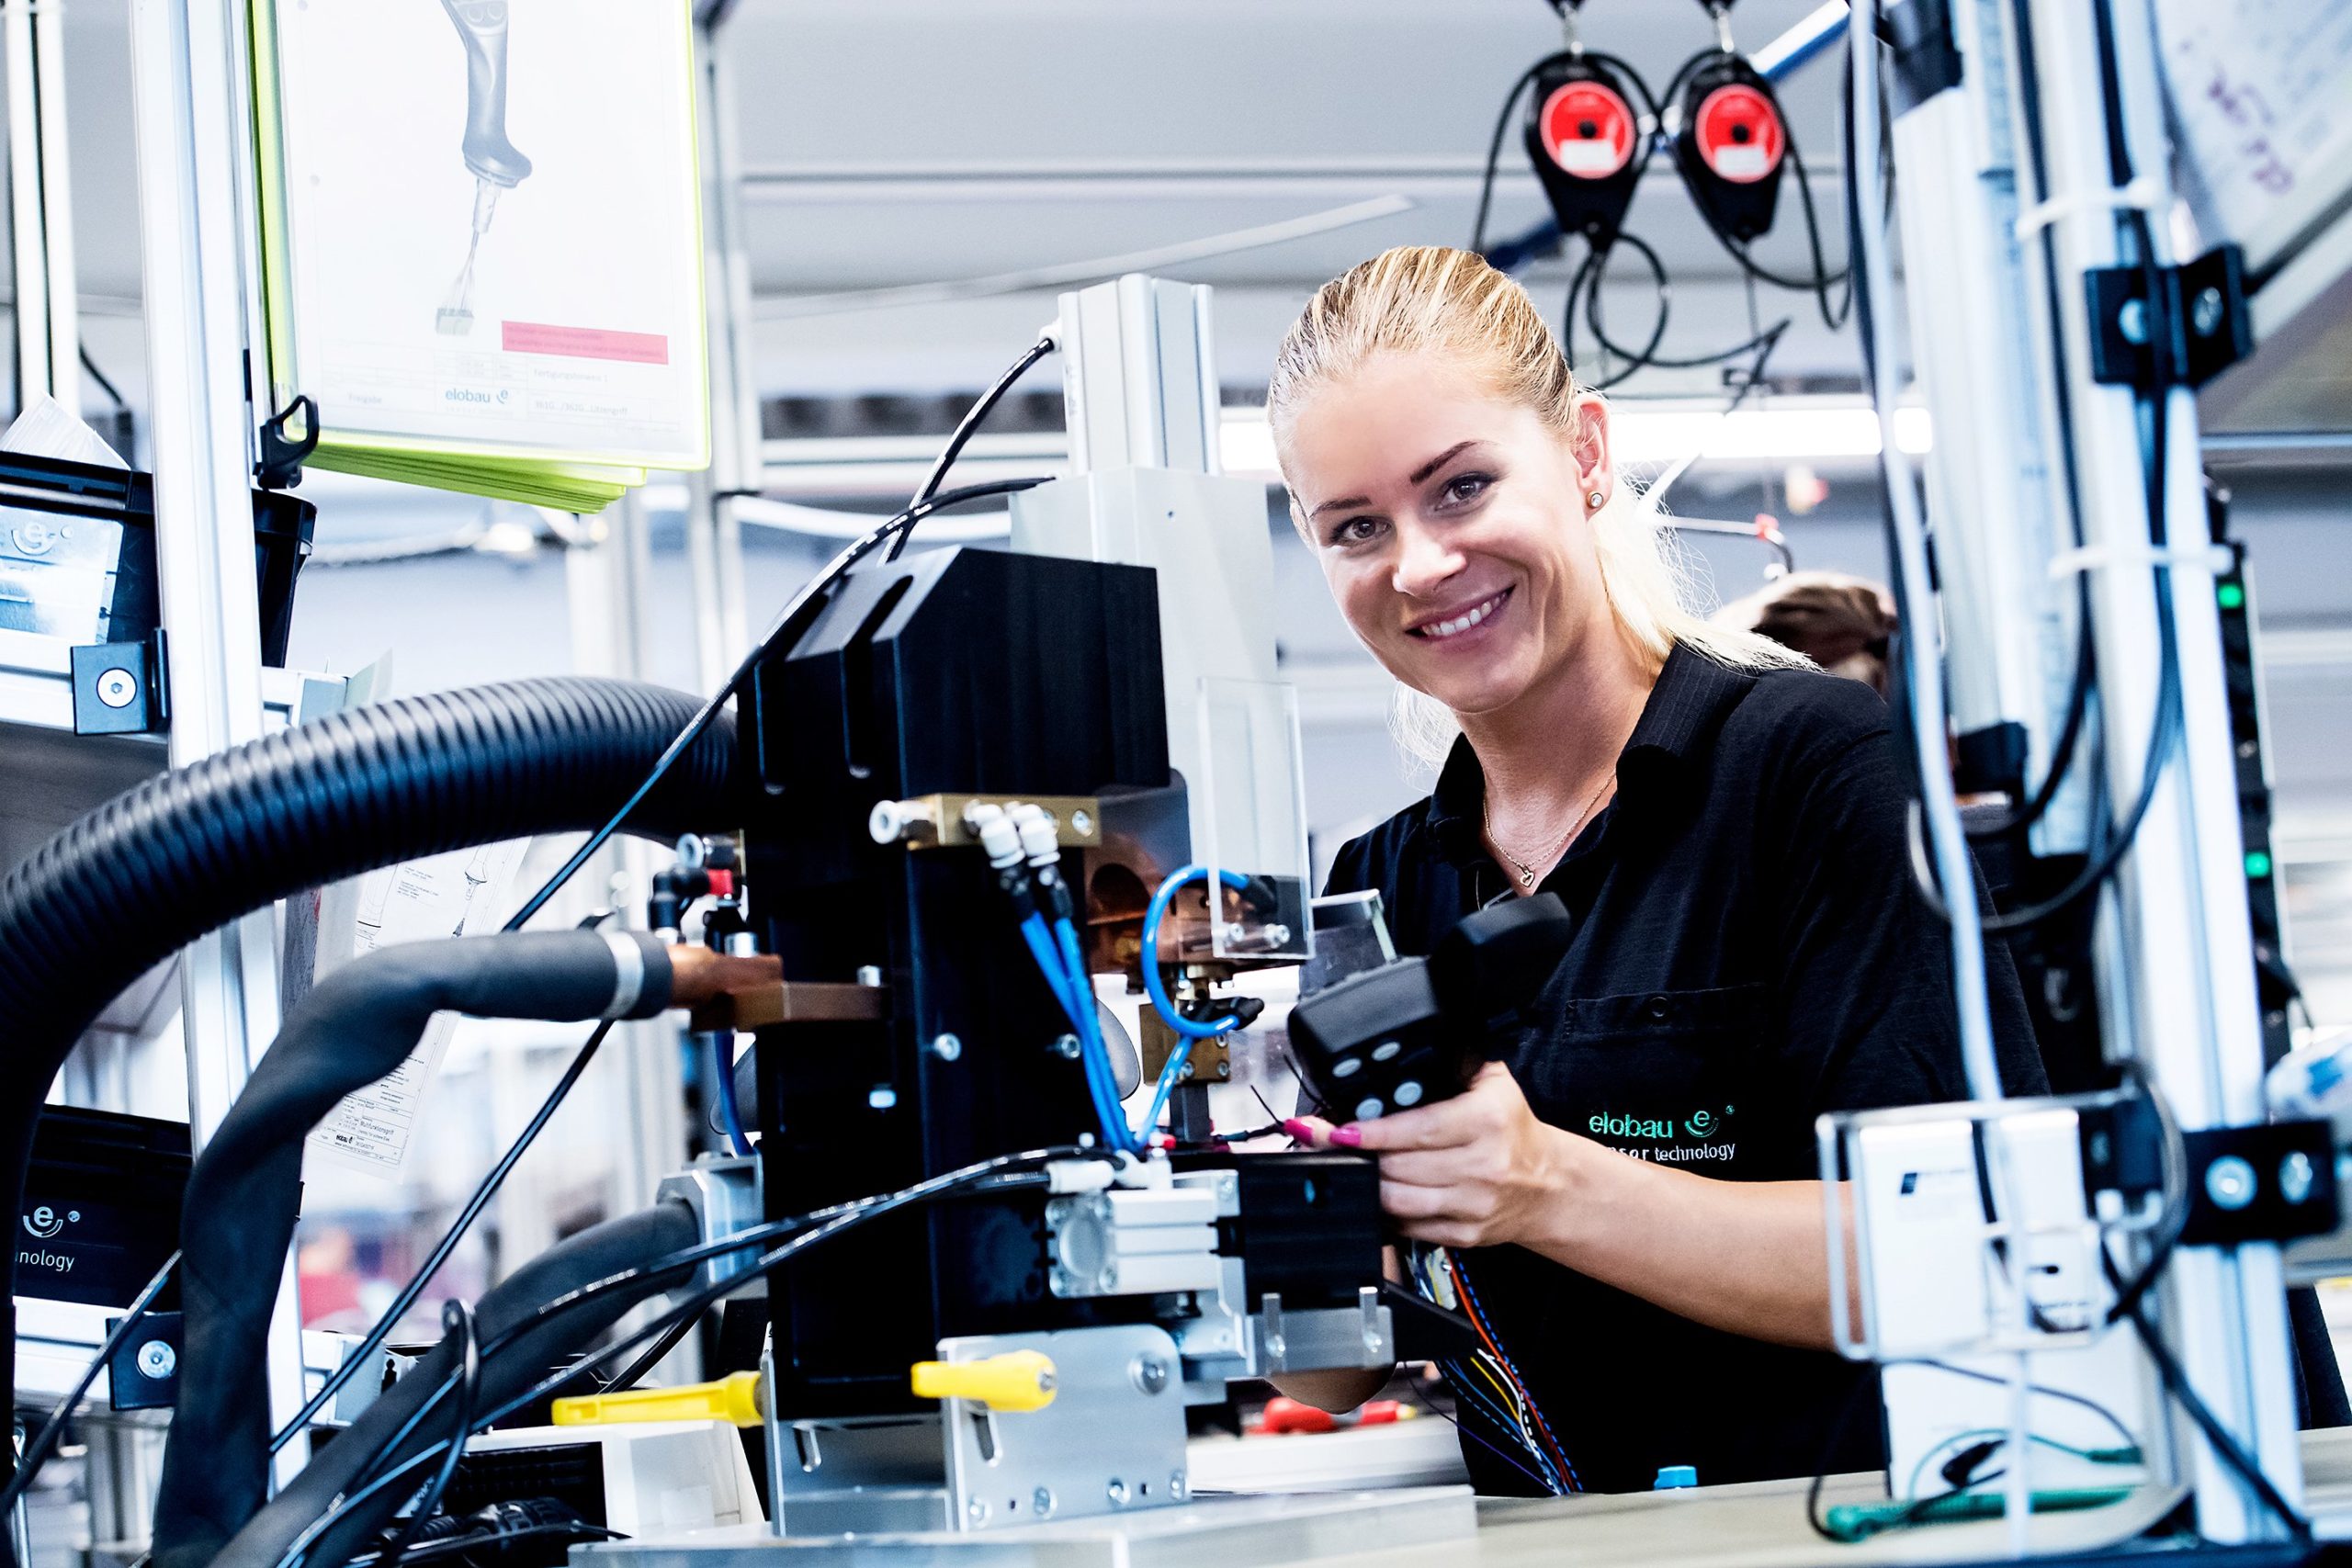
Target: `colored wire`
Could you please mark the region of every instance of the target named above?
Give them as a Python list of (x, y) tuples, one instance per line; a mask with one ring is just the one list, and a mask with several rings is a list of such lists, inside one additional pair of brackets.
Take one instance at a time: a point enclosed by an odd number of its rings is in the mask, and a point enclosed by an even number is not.
[(1521, 1375), (1500, 1347), (1490, 1327), (1458, 1255), (1449, 1251), (1445, 1255), (1446, 1265), (1457, 1292), (1486, 1347), (1516, 1388), (1543, 1438), (1548, 1453), (1573, 1490), (1583, 1491), (1581, 1482)]
[(494, 1196), (525, 1152), (532, 1145), (595, 1056), (615, 1024), (605, 1020), (593, 1030), (532, 1118), (469, 1196), (462, 1209), (430, 1253), (357, 1345), (348, 1350), (320, 1388), (272, 1438), (271, 1451), (275, 1454), (307, 1427), (353, 1376), (367, 1364), (413, 1306)]
[(180, 1261), (181, 1253), (175, 1248), (141, 1289), (70, 1390), (58, 1401), (17, 1459), (16, 1472), (0, 1490), (0, 1519), (7, 1518), (53, 1450), (66, 1425), (101, 1371), (106, 1371), (140, 1324), (143, 1322)]
[(714, 1090), (719, 1111), (733, 1154), (740, 1157), (751, 1155), (753, 1148), (741, 1112), (735, 1077), (735, 1057), (732, 1032), (714, 1030), (711, 1033), (711, 1053), (715, 1075)]

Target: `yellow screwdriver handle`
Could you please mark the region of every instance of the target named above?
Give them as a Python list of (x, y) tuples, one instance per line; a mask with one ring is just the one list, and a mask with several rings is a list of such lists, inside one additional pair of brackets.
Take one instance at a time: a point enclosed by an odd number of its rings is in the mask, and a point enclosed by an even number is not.
[(911, 1389), (918, 1396), (935, 1399), (959, 1399), (979, 1403), (998, 1412), (1031, 1412), (1050, 1405), (1056, 1395), (1056, 1370), (1053, 1361), (1041, 1351), (1020, 1350), (967, 1362), (923, 1361), (911, 1367)]
[(639, 1389), (615, 1393), (563, 1398), (553, 1401), (552, 1420), (556, 1426), (722, 1420), (742, 1427), (761, 1424), (760, 1373), (746, 1370), (718, 1381), (671, 1388)]

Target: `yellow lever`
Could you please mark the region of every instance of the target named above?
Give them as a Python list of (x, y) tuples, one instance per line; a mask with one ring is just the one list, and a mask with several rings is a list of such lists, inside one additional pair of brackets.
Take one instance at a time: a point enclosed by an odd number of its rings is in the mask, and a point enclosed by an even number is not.
[(911, 1390), (919, 1396), (935, 1399), (961, 1399), (983, 1404), (994, 1411), (1031, 1412), (1049, 1405), (1056, 1396), (1056, 1370), (1053, 1361), (1041, 1351), (1020, 1350), (967, 1362), (923, 1361), (911, 1367)]
[(718, 1381), (671, 1388), (639, 1389), (615, 1393), (563, 1398), (553, 1401), (552, 1422), (558, 1426), (660, 1422), (718, 1419), (743, 1427), (759, 1425), (763, 1419), (759, 1372), (745, 1371)]

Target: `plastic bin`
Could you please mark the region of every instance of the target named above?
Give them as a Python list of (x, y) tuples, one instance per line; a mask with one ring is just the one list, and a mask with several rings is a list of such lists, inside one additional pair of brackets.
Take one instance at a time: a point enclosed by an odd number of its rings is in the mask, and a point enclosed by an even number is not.
[[(0, 453), (0, 626), (66, 636), (77, 643), (139, 641), (147, 637), (161, 619), (151, 475), (19, 454)], [(266, 665), (283, 666), (290, 629), (294, 592), (301, 567), (311, 550), (316, 507), (293, 495), (255, 490), (253, 494), (261, 652)]]

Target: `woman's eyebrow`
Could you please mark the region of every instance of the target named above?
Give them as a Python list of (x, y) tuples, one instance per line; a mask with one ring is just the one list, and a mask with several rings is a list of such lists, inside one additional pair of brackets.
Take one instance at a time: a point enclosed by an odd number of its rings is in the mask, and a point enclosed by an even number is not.
[(1445, 464), (1465, 450), (1478, 444), (1473, 439), (1460, 442), (1428, 460), (1409, 474), (1409, 482), (1417, 485), (1426, 480)]
[[(1408, 476), (1408, 483), (1417, 485), (1426, 480), (1445, 464), (1463, 452), (1479, 444), (1475, 438), (1457, 443), (1415, 468)], [(1351, 496), (1328, 500), (1316, 505), (1307, 514), (1311, 518), (1328, 510), (1370, 506), (1370, 499), (1361, 496)]]

